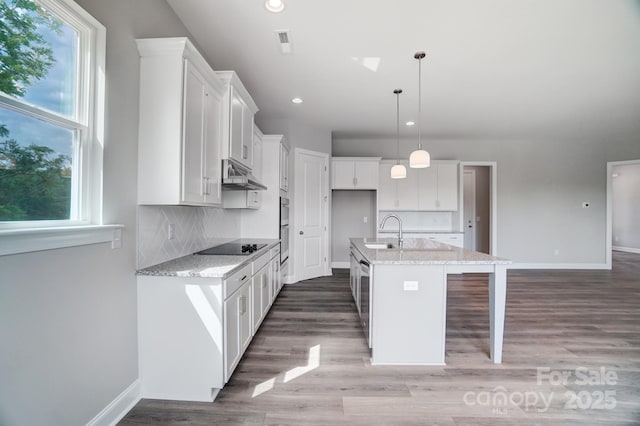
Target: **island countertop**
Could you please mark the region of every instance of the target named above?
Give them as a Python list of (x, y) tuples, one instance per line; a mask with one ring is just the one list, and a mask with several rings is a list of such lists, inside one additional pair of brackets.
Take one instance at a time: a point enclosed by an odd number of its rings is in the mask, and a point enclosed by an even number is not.
[(202, 255), (192, 254), (175, 259), (142, 269), (138, 270), (135, 274), (144, 276), (187, 277), (216, 278), (225, 278), (241, 267), (250, 263), (265, 254), (280, 242), (276, 239), (253, 239), (257, 243), (263, 243), (267, 245), (261, 249), (249, 255)]
[[(351, 238), (351, 244), (372, 264), (450, 264), (454, 265), (471, 264), (481, 265), (512, 264), (510, 260), (472, 251), (427, 239), (419, 238), (408, 238), (404, 239), (402, 248), (396, 248), (398, 244), (398, 238)], [(371, 249), (364, 245), (370, 242), (392, 243), (396, 247), (389, 249)]]

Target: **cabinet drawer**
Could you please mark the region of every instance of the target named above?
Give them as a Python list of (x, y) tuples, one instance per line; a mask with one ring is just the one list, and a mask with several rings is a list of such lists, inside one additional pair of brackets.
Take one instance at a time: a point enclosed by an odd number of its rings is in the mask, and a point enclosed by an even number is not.
[(264, 254), (260, 257), (258, 259), (254, 260), (252, 264), (253, 266), (252, 272), (254, 275), (259, 271), (268, 263), (271, 258), (269, 253), (265, 253), (267, 254)]
[(269, 254), (270, 259), (275, 258), (273, 257), (279, 256), (280, 251), (280, 247), (281, 246), (277, 245), (275, 247), (270, 250), (270, 256)]
[(245, 283), (251, 279), (252, 275), (252, 265), (250, 264), (245, 266), (239, 271), (224, 281), (223, 290), (223, 298), (226, 299), (231, 295)]

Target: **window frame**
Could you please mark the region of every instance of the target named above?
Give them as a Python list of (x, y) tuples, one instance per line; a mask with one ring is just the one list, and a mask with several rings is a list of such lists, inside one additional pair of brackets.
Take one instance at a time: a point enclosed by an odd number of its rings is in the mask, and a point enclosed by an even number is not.
[[(92, 16), (72, 0), (33, 0), (38, 4), (78, 32), (78, 48), (76, 110), (75, 119), (42, 108), (15, 97), (0, 93), (0, 105), (4, 108), (77, 132), (73, 155), (72, 186), (70, 220), (61, 220), (0, 222), (0, 255), (110, 241), (120, 241), (116, 231), (121, 225), (103, 225), (103, 158), (104, 136), (106, 28)], [(41, 241), (49, 239), (48, 244)]]

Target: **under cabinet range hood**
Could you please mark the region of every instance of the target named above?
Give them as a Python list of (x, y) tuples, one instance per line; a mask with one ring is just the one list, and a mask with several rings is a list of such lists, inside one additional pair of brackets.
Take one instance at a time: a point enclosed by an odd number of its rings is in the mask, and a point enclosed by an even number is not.
[(257, 180), (246, 167), (231, 159), (223, 159), (222, 185), (222, 189), (227, 190), (265, 190), (268, 188)]

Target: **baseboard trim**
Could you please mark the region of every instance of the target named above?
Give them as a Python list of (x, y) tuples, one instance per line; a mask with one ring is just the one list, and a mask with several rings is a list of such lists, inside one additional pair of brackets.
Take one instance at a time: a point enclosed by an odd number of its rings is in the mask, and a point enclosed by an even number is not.
[(556, 269), (579, 270), (610, 270), (611, 266), (605, 263), (514, 263), (510, 265), (509, 264), (508, 269)]
[(139, 379), (137, 379), (92, 419), (87, 424), (87, 426), (110, 426), (115, 425), (141, 400), (141, 383)]
[(350, 267), (350, 263), (348, 262), (331, 262), (331, 268), (342, 269), (349, 269)]
[(612, 249), (616, 251), (620, 251), (625, 252), (640, 254), (640, 249), (636, 248), (626, 247), (617, 246), (613, 246)]

